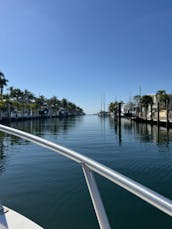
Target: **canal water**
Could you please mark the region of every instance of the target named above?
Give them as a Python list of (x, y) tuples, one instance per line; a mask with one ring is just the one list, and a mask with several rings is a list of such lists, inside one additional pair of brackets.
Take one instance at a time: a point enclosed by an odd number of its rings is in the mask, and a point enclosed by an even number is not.
[[(70, 228), (81, 229), (99, 228), (97, 222), (85, 181), (81, 167), (77, 164), (62, 156), (27, 141), (6, 134), (0, 133), (0, 198), (3, 204), (23, 214), (41, 225), (47, 229), (66, 229)], [(160, 193), (167, 197), (172, 199), (172, 130), (167, 131), (165, 128), (158, 128), (155, 126), (134, 123), (126, 119), (122, 119), (121, 123), (116, 123), (113, 119), (94, 116), (78, 117), (59, 120), (61, 119), (38, 120), (12, 123), (11, 126), (34, 134), (79, 152), (104, 164), (115, 170), (128, 176)], [(141, 229), (146, 228), (167, 229), (172, 228), (172, 219), (133, 195), (107, 180), (97, 175), (96, 178), (112, 228), (123, 229)]]

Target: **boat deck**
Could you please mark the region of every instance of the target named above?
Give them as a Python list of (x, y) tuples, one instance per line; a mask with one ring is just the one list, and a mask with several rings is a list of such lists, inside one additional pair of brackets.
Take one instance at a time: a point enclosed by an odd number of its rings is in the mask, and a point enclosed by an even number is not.
[(24, 216), (16, 212), (15, 211), (3, 206), (1, 211), (0, 212), (0, 229), (43, 229), (43, 228), (32, 221)]

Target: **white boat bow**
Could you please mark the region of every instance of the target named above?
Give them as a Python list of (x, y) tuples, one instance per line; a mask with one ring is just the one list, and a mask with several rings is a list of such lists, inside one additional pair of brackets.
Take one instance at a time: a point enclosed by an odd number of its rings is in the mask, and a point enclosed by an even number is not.
[(29, 219), (13, 210), (4, 206), (0, 205), (0, 229), (43, 229), (43, 228)]

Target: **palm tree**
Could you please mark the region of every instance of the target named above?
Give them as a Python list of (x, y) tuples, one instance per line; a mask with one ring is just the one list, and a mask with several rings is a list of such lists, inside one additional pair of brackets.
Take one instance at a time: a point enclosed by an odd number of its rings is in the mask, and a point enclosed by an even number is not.
[(57, 111), (59, 110), (61, 103), (59, 99), (55, 96), (50, 97), (52, 98), (47, 99), (47, 103), (49, 108), (51, 108), (50, 114), (51, 113), (53, 115), (57, 115)]
[(81, 113), (83, 116), (84, 112), (83, 109), (79, 107), (78, 107), (74, 104), (76, 108), (76, 112), (77, 110), (81, 116)]
[(65, 110), (67, 107), (68, 102), (66, 98), (63, 98), (61, 101), (62, 106)]
[(109, 105), (109, 109), (108, 107), (110, 113), (111, 111), (112, 113), (116, 111), (118, 106), (118, 102), (116, 100), (115, 102), (111, 102)]
[(146, 95), (145, 95), (141, 97), (140, 102), (143, 107), (145, 107), (146, 111), (146, 119), (147, 121), (147, 117), (148, 107), (150, 104), (151, 108), (151, 120), (152, 118), (152, 110), (153, 100), (152, 96)]
[(113, 113), (114, 118), (116, 119), (117, 117), (118, 107), (119, 109), (118, 104), (120, 104), (116, 101), (114, 102), (112, 102), (110, 103), (108, 108), (109, 112)]
[(11, 87), (8, 88), (8, 89), (10, 93), (9, 97), (10, 95), (10, 98), (14, 99), (18, 101), (22, 99), (23, 99), (24, 93), (23, 91), (18, 88), (15, 88), (11, 86)]
[(9, 95), (12, 99), (12, 95), (14, 88), (15, 87), (11, 86), (6, 90), (8, 90), (10, 94)]
[(168, 125), (168, 120), (169, 122), (168, 118), (170, 117), (168, 117), (169, 113), (168, 115), (169, 111), (169, 102), (170, 98), (168, 94), (167, 94), (165, 90), (159, 90), (158, 92), (157, 90), (156, 96), (157, 100), (158, 114), (158, 124), (160, 120), (160, 113), (159, 115), (160, 109), (166, 109), (166, 113), (167, 127)]
[(23, 93), (23, 98), (25, 102), (30, 103), (32, 102), (34, 98), (34, 94), (28, 90), (26, 88)]
[(59, 108), (61, 103), (59, 99), (55, 96), (53, 96), (47, 100), (47, 102), (50, 107)]
[(36, 97), (35, 100), (36, 105), (39, 109), (46, 101), (46, 98), (42, 95), (39, 95), (39, 97)]
[[(76, 111), (77, 109), (76, 105), (74, 103), (70, 102), (68, 102), (67, 108), (70, 113), (72, 113)], [(78, 108), (79, 108), (79, 107), (78, 106)]]
[(8, 86), (7, 85), (8, 80), (7, 80), (2, 72), (0, 72), (0, 92), (1, 98), (2, 100), (3, 90), (4, 86)]
[(168, 100), (169, 102), (169, 97), (165, 90), (158, 90), (156, 94), (157, 101), (160, 103), (161, 108), (165, 108), (167, 104)]

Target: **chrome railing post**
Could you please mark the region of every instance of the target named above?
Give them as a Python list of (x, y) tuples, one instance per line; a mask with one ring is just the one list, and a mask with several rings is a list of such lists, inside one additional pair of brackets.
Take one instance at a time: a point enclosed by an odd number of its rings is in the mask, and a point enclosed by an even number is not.
[(99, 191), (93, 174), (91, 170), (84, 164), (83, 163), (82, 167), (86, 181), (91, 198), (94, 208), (98, 221), (99, 225), (101, 229), (110, 229), (109, 221), (108, 220), (104, 207)]

